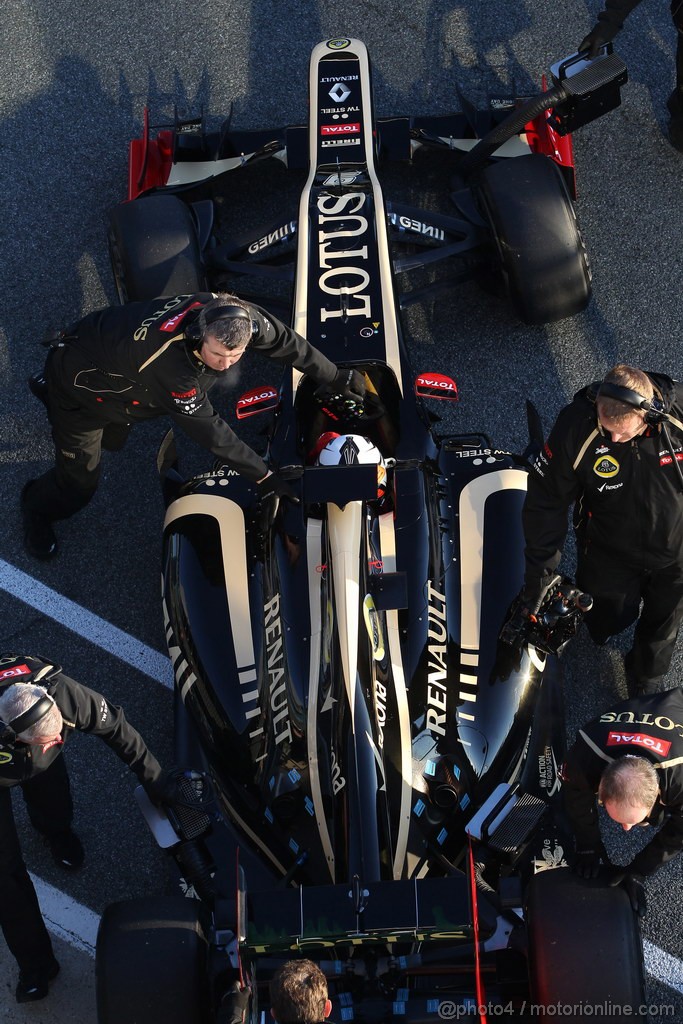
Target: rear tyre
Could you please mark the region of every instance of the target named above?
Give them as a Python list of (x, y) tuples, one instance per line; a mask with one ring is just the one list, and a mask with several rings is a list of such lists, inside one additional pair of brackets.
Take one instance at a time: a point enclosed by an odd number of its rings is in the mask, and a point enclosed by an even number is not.
[(206, 289), (197, 232), (190, 210), (176, 195), (153, 195), (121, 204), (111, 212), (109, 227), (109, 251), (116, 289), (121, 303), (150, 299), (165, 295), (190, 294)]
[(633, 912), (626, 892), (620, 887), (609, 888), (602, 883), (592, 884), (578, 879), (567, 869), (560, 868), (539, 873), (532, 878), (527, 894), (527, 913), (532, 1003), (550, 1009), (538, 1019), (558, 1018), (583, 1019), (582, 1011), (557, 1010), (557, 1005), (568, 1007), (584, 1004), (587, 1015), (606, 1002), (611, 1004), (609, 1020), (616, 1023), (638, 1018), (638, 1007), (646, 1002), (641, 939), (636, 916)]
[(99, 927), (96, 952), (97, 1020), (100, 1024), (206, 1024), (206, 944), (197, 915), (197, 900), (161, 896), (116, 903), (106, 908)]
[(495, 242), (497, 267), (516, 312), (526, 324), (544, 324), (575, 315), (586, 307), (591, 295), (591, 274), (586, 252), (576, 219), (573, 205), (560, 170), (552, 160), (540, 154), (501, 160), (483, 169), (477, 188), (483, 212), (491, 228)]

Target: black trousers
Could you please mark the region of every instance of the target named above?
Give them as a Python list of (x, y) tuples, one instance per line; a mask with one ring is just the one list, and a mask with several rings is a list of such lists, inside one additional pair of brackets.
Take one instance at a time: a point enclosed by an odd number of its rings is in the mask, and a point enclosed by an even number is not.
[(592, 595), (595, 604), (584, 620), (595, 643), (604, 643), (608, 638), (621, 632), (637, 621), (633, 645), (625, 660), (626, 668), (638, 687), (646, 692), (655, 692), (669, 669), (683, 613), (683, 564), (674, 563), (663, 568), (643, 569), (627, 564), (622, 556), (591, 547), (586, 551), (579, 545), (577, 565), (577, 585)]
[[(54, 955), (50, 938), (44, 923), (34, 887), (23, 860), (12, 809), (11, 788), (0, 786), (0, 925), (9, 949), (17, 961), (21, 971), (39, 971), (49, 966)], [(30, 819), (35, 828), (48, 837), (69, 827), (72, 821), (73, 809), (68, 776), (63, 756), (59, 756), (46, 770), (28, 781), (20, 784)]]
[(671, 13), (673, 21), (677, 31), (676, 70), (676, 85), (675, 89), (681, 109), (681, 116), (683, 116), (683, 0), (671, 0)]
[(72, 395), (61, 386), (59, 370), (64, 354), (62, 350), (56, 350), (48, 357), (45, 370), (49, 388), (48, 409), (55, 449), (55, 467), (31, 483), (24, 496), (25, 507), (51, 521), (68, 518), (87, 505), (94, 495), (99, 484), (101, 452), (103, 447), (109, 450), (119, 450), (125, 442), (130, 425), (110, 422), (103, 416), (98, 416), (96, 410), (77, 404)]

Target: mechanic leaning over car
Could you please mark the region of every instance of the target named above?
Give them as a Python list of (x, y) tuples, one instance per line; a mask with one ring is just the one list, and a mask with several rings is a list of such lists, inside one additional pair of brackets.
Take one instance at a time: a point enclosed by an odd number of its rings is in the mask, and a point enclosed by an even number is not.
[(656, 691), (669, 668), (683, 612), (683, 475), (680, 471), (683, 458), (683, 388), (663, 374), (649, 373), (620, 363), (603, 380), (582, 389), (560, 413), (546, 443), (531, 469), (523, 512), (526, 570), (521, 599), (532, 615), (537, 611), (553, 572), (560, 560), (567, 530), (567, 509), (574, 502), (574, 526), (577, 544), (577, 585), (593, 597), (594, 604), (584, 618), (593, 641), (601, 645), (637, 620), (633, 646), (624, 659), (629, 695)]
[[(645, 908), (640, 889), (641, 881), (683, 850), (683, 689), (676, 688), (660, 693), (646, 695), (618, 702), (578, 731), (576, 741), (569, 751), (562, 771), (564, 803), (576, 838), (575, 870), (582, 876), (592, 878), (606, 874), (610, 885), (624, 884), (636, 910)], [(623, 868), (610, 863), (600, 836), (597, 801), (603, 805), (606, 813), (627, 832), (637, 825), (661, 827), (646, 846)]]
[(128, 723), (121, 708), (65, 675), (60, 667), (37, 656), (0, 653), (0, 925), (8, 945), (19, 966), (20, 973), (16, 993), (17, 1002), (36, 1001), (47, 996), (49, 983), (60, 970), (42, 917), (35, 890), (23, 860), (12, 810), (11, 787), (20, 786), (31, 823), (45, 838), (55, 862), (64, 869), (76, 870), (84, 861), (84, 850), (72, 827), (73, 807), (63, 748), (74, 729), (99, 736), (137, 776), (153, 801), (171, 803), (178, 801), (177, 773), (163, 771), (137, 731)]
[[(667, 104), (671, 117), (669, 125), (669, 140), (676, 149), (683, 152), (683, 0), (671, 0), (670, 6), (673, 22), (677, 32), (676, 69), (676, 83), (673, 91), (667, 100)], [(591, 57), (595, 57), (601, 46), (612, 41), (623, 26), (624, 21), (633, 9), (639, 4), (641, 0), (606, 0), (605, 9), (599, 14), (597, 23), (590, 33), (583, 39), (578, 48), (579, 52), (588, 51)]]
[(283, 364), (295, 366), (329, 391), (329, 397), (348, 402), (362, 401), (365, 391), (363, 376), (356, 370), (340, 369), (302, 337), (259, 307), (226, 293), (198, 293), (131, 303), (91, 313), (55, 339), (47, 359), (44, 378), (39, 375), (29, 382), (33, 391), (46, 402), (56, 451), (55, 467), (36, 480), (29, 481), (22, 490), (21, 504), (26, 550), (35, 557), (48, 560), (58, 552), (52, 522), (71, 516), (89, 502), (98, 488), (101, 449), (120, 450), (131, 426), (137, 421), (167, 415), (194, 440), (256, 484), (260, 501), (281, 497), (296, 498), (284, 480), (270, 471), (264, 460), (240, 440), (212, 406), (207, 394), (250, 347)]

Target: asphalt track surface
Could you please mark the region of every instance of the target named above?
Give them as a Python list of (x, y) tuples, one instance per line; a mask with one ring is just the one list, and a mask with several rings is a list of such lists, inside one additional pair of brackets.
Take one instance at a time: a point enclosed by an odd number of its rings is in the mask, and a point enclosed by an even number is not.
[[(163, 5), (5, 0), (0, 48), (0, 146), (4, 181), (0, 222), (0, 339), (3, 529), (0, 538), (0, 648), (48, 653), (76, 677), (120, 703), (163, 763), (171, 761), (172, 705), (164, 680), (164, 643), (159, 596), (160, 538), (163, 509), (153, 461), (164, 429), (160, 421), (138, 428), (122, 454), (105, 456), (101, 488), (90, 508), (60, 528), (61, 556), (49, 566), (29, 560), (21, 546), (17, 501), (24, 481), (49, 467), (52, 449), (44, 413), (26, 389), (26, 377), (40, 366), (42, 333), (116, 300), (106, 253), (106, 211), (125, 196), (127, 140), (140, 132), (142, 108), (149, 100), (154, 121), (164, 120), (176, 104), (224, 116), (232, 102), (234, 127), (251, 128), (302, 122), (306, 116), (308, 58), (314, 43), (333, 35), (354, 35), (366, 41), (373, 64), (376, 113), (441, 113), (457, 109), (456, 83), (475, 102), (490, 93), (533, 94), (550, 62), (572, 52), (594, 20), (597, 2), (414, 0), (409, 9), (386, 1), (333, 3), (169, 1)], [(575, 135), (579, 193), (578, 215), (594, 270), (594, 298), (587, 312), (546, 329), (519, 325), (504, 302), (468, 283), (411, 310), (405, 319), (414, 369), (453, 373), (460, 384), (461, 400), (446, 419), (453, 432), (485, 431), (498, 447), (519, 450), (525, 445), (524, 398), (537, 404), (546, 428), (575, 390), (621, 360), (680, 376), (681, 256), (683, 229), (683, 160), (663, 136), (675, 41), (665, 0), (643, 0), (617, 42), (631, 73), (621, 108)], [(29, 869), (56, 892), (55, 929), (67, 910), (76, 914), (70, 945), (59, 938), (59, 953), (67, 966), (45, 1003), (17, 1009), (13, 1020), (92, 1022), (93, 961), (73, 936), (91, 932), (101, 910), (110, 901), (162, 890), (171, 877), (166, 860), (154, 849), (132, 800), (133, 779), (102, 743), (77, 735), (67, 751), (77, 802), (77, 828), (87, 846), (87, 866), (73, 877), (59, 872), (16, 804)], [(682, 861), (681, 856), (648, 881), (649, 911), (642, 930), (648, 943), (649, 1002), (670, 1009), (665, 1019), (683, 1022)], [(581, 637), (565, 655), (570, 736), (579, 724), (625, 693), (621, 660), (628, 636), (599, 651)], [(272, 380), (270, 368), (254, 357), (235, 369), (225, 408), (247, 387)], [(0, 1000), (14, 1013), (14, 968), (4, 950), (0, 959)], [(624, 860), (632, 854), (615, 831), (608, 840)], [(188, 449), (189, 462), (208, 469), (210, 459)], [(670, 683), (681, 682), (680, 649), (671, 668)], [(448, 211), (447, 197), (428, 197)]]

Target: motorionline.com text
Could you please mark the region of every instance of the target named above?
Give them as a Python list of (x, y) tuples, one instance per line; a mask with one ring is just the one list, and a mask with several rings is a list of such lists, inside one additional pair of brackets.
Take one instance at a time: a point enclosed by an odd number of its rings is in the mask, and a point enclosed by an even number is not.
[(530, 1003), (524, 1000), (520, 1003), (490, 1004), (479, 1006), (472, 1001), (462, 1002), (444, 1000), (439, 1003), (438, 1015), (442, 1020), (455, 1021), (480, 1017), (485, 1014), (488, 1019), (509, 1015), (545, 1018), (551, 1017), (564, 1018), (590, 1018), (631, 1017), (638, 1019), (674, 1017), (675, 1009), (674, 1004), (643, 1004), (639, 1006), (621, 1005), (607, 1001), (595, 1004), (585, 1003), (557, 1003), (542, 1005)]

